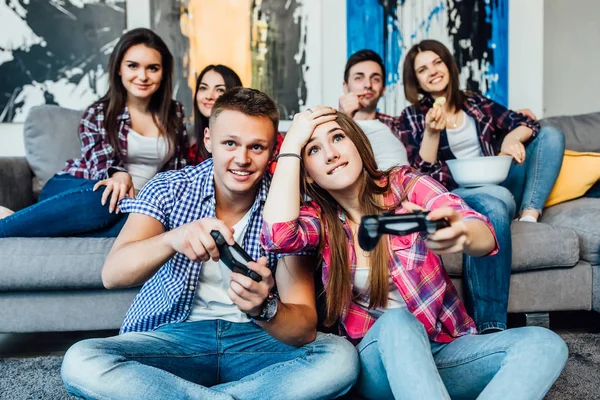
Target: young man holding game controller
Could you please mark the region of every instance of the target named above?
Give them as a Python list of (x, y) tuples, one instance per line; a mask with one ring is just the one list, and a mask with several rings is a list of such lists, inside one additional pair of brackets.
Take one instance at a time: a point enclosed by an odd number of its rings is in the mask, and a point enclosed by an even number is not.
[[(316, 332), (317, 319), (311, 258), (304, 256), (282, 258), (277, 269), (277, 258), (260, 247), (259, 236), (262, 223), (262, 211), (270, 181), (265, 173), (274, 148), (279, 115), (275, 103), (263, 93), (252, 89), (236, 88), (222, 95), (214, 105), (204, 141), (213, 158), (195, 167), (160, 174), (149, 182), (135, 199), (124, 199), (120, 204), (121, 210), (130, 214), (104, 265), (102, 276), (106, 288), (121, 288), (144, 284), (126, 316), (118, 337), (80, 341), (68, 351), (63, 362), (62, 377), (68, 391), (83, 398), (238, 399), (270, 398), (305, 399), (332, 398), (343, 394), (353, 385), (359, 373), (358, 358), (354, 347), (342, 338)], [(260, 283), (243, 274), (232, 272), (221, 262), (212, 231), (218, 231), (231, 246), (238, 242), (255, 261), (247, 266), (261, 277)]]

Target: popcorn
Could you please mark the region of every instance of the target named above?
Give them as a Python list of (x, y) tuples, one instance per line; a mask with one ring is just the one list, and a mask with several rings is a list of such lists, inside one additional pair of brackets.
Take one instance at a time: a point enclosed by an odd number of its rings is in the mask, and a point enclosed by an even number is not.
[(446, 102), (446, 98), (442, 96), (437, 98), (436, 97), (435, 103), (434, 101), (433, 107), (442, 107)]

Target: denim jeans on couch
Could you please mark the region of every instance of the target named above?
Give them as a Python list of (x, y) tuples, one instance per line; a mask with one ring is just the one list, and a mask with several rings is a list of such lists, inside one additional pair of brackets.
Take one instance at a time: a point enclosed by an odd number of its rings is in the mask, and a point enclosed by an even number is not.
[(126, 220), (126, 214), (109, 213), (109, 200), (105, 205), (101, 204), (103, 188), (93, 191), (93, 187), (99, 181), (74, 177), (68, 174), (60, 174), (51, 178), (42, 189), (37, 203), (16, 212), (10, 216), (0, 220), (0, 238), (13, 237), (116, 237), (120, 231)]

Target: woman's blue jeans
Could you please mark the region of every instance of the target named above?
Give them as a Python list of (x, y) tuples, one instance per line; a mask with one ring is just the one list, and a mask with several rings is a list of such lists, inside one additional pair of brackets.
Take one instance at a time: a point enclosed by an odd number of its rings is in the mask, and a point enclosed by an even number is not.
[(539, 327), (528, 327), (511, 329), (487, 335), (468, 335), (460, 337), (447, 344), (430, 342), (423, 325), (406, 309), (391, 309), (380, 317), (357, 346), (361, 364), (361, 373), (356, 387), (362, 396), (371, 399), (475, 399), (484, 400), (499, 399), (524, 400), (543, 399), (561, 372), (567, 360), (568, 350), (563, 340), (550, 330)]
[(330, 399), (346, 393), (355, 383), (359, 373), (358, 355), (353, 345), (343, 338), (335, 335), (319, 333), (314, 341), (300, 347), (289, 346), (275, 339), (254, 323), (234, 323), (220, 320), (167, 324), (151, 332), (133, 332), (109, 338), (84, 340), (72, 346), (64, 356), (61, 373), (66, 389), (71, 393), (85, 399), (196, 399)]
[(526, 161), (521, 165), (513, 163), (506, 179), (501, 185), (507, 188), (513, 195), (518, 213), (510, 216), (514, 217), (526, 210), (534, 210), (541, 213), (561, 169), (565, 146), (564, 134), (556, 128), (549, 126), (541, 127), (540, 132), (526, 148)]
[(104, 207), (101, 203), (103, 188), (93, 191), (93, 186), (99, 181), (79, 178), (66, 174), (56, 175), (48, 181), (42, 190), (37, 203), (0, 220), (0, 238), (11, 237), (116, 237), (127, 219), (127, 214), (121, 214), (109, 213), (108, 202)]
[[(473, 318), (480, 333), (489, 330), (506, 329), (508, 301), (512, 259), (511, 219), (509, 210), (506, 204), (513, 197), (506, 188), (499, 186), (488, 186), (484, 192), (479, 188), (459, 188), (452, 192), (458, 195), (474, 210), (488, 217), (494, 228), (499, 247), (499, 251), (495, 255), (483, 257), (474, 257), (463, 254), (463, 275), (467, 290), (466, 291), (465, 303), (468, 312)], [(504, 201), (498, 197), (505, 197)]]

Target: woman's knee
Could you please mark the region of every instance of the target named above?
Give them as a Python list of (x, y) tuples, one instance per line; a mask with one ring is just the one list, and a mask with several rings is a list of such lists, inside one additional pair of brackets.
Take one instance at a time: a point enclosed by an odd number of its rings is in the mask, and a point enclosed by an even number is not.
[(538, 138), (542, 140), (544, 144), (549, 146), (563, 148), (564, 150), (565, 144), (565, 136), (562, 131), (552, 126), (542, 126), (538, 134)]
[(406, 308), (399, 308), (386, 311), (376, 322), (378, 333), (378, 338), (379, 342), (388, 340), (399, 341), (406, 341), (408, 342), (422, 339), (429, 340), (425, 329), (422, 323)]
[(553, 367), (561, 371), (568, 358), (568, 347), (562, 338), (552, 331), (548, 329), (540, 327), (525, 327), (510, 330), (516, 335), (514, 350), (525, 357), (533, 357), (542, 366), (549, 367)]

